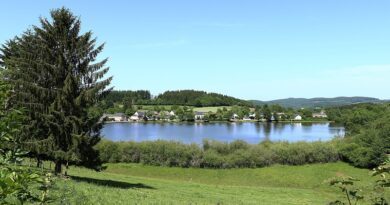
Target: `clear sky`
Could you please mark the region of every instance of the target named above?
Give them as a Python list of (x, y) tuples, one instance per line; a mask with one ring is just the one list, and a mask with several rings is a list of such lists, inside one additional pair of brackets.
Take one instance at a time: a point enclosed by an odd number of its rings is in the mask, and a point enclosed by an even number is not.
[(110, 75), (114, 76), (113, 85), (115, 89), (128, 90), (145, 89), (157, 94), (167, 90), (192, 89), (221, 93), (245, 99), (266, 100), (291, 97), (367, 96), (390, 100), (390, 0), (326, 0), (320, 1), (306, 0), (252, 0), (179, 0), (105, 1), (47, 0), (31, 1), (31, 0), (0, 1), (0, 44), (21, 33), (32, 25), (37, 25), (39, 16), (48, 17), (51, 9), (63, 6), (70, 8), (75, 14), (81, 17), (83, 29), (93, 31), (99, 42), (106, 42), (106, 47), (101, 57), (109, 57)]

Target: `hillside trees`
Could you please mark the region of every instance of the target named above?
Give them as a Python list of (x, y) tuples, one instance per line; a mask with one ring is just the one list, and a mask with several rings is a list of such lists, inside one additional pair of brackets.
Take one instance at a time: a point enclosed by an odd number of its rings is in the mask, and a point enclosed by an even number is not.
[(111, 89), (107, 89), (112, 77), (104, 78), (109, 68), (105, 66), (107, 59), (97, 62), (97, 55), (103, 50), (104, 44), (96, 46), (96, 40), (92, 36), (92, 31), (80, 35), (81, 23), (80, 19), (76, 17), (66, 8), (51, 11), (51, 20), (44, 18), (40, 19), (40, 26), (34, 26), (32, 30), (26, 32), (21, 36), (7, 42), (2, 48), (1, 63), (7, 73), (5, 78), (13, 87), (15, 94), (11, 100), (14, 107), (26, 107), (26, 115), (29, 123), (25, 123), (22, 128), (25, 134), (21, 136), (26, 148), (37, 157), (42, 156), (55, 162), (55, 173), (61, 173), (62, 164), (73, 163), (93, 168), (97, 168), (100, 164), (97, 151), (92, 147), (100, 141), (99, 133), (102, 126), (99, 121), (100, 115), (89, 115), (89, 109), (97, 104)]
[(228, 96), (215, 93), (208, 93), (203, 91), (187, 90), (180, 90), (178, 91), (167, 91), (162, 94), (158, 95), (155, 101), (151, 102), (152, 104), (171, 105), (183, 105), (200, 107), (213, 106), (226, 106), (235, 105), (248, 106), (252, 104), (249, 102)]

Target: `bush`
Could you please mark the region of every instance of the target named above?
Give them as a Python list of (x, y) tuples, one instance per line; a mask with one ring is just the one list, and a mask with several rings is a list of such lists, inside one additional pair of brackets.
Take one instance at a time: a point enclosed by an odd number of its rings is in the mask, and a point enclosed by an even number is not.
[(185, 144), (177, 142), (165, 141), (160, 140), (156, 141), (140, 142), (113, 142), (104, 140), (95, 147), (100, 151), (102, 161), (107, 162), (141, 163), (151, 165), (163, 166), (184, 167), (224, 168), (240, 168), (247, 167), (249, 168), (269, 166), (275, 164), (300, 165), (310, 163), (320, 163), (333, 162), (339, 160), (339, 155), (334, 142), (299, 142), (295, 143), (279, 142), (266, 142), (256, 145), (252, 145), (240, 140), (234, 141), (230, 143), (225, 143), (214, 141), (205, 140), (202, 146), (195, 144)]
[(386, 154), (389, 154), (390, 140), (390, 126), (388, 122), (390, 120), (390, 116), (388, 115), (371, 123), (369, 127), (361, 130), (359, 134), (354, 134), (356, 135), (346, 137), (345, 142), (340, 144), (340, 152), (343, 158), (347, 161), (358, 167), (369, 168), (377, 167), (386, 160)]

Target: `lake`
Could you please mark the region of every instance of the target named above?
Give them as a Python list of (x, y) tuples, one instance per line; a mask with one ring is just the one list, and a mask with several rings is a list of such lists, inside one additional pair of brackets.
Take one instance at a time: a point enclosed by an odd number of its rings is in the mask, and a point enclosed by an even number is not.
[(252, 122), (232, 123), (225, 122), (217, 123), (131, 123), (125, 123), (111, 123), (105, 124), (101, 134), (106, 138), (115, 141), (139, 141), (168, 140), (178, 141), (184, 143), (194, 143), (201, 144), (204, 138), (226, 142), (230, 142), (238, 139), (243, 140), (251, 144), (255, 144), (265, 140), (276, 141), (287, 141), (291, 142), (302, 141), (326, 141), (331, 139), (335, 136), (344, 136), (344, 128), (330, 123), (259, 123)]

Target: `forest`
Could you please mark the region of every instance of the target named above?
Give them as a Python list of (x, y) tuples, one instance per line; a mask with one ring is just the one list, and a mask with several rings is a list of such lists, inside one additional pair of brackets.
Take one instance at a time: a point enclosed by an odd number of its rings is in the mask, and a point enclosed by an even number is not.
[(170, 105), (193, 106), (197, 107), (218, 106), (230, 106), (234, 105), (247, 106), (253, 105), (249, 102), (225, 95), (214, 93), (208, 93), (204, 91), (189, 90), (167, 91), (152, 98), (150, 91), (143, 90), (133, 91), (123, 91), (113, 90), (107, 96), (100, 104), (101, 107), (106, 109), (113, 106), (115, 103), (125, 105)]

